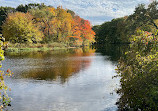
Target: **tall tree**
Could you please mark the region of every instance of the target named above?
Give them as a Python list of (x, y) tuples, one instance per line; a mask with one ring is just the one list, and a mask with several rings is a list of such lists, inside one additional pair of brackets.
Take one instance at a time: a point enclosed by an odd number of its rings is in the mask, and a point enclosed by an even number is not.
[(47, 38), (51, 39), (50, 36), (50, 30), (52, 26), (51, 25), (51, 21), (55, 15), (50, 11), (50, 8), (46, 7), (45, 7), (41, 9), (33, 9), (29, 10), (29, 13), (34, 16), (34, 19), (37, 25), (38, 24), (39, 25), (41, 30), (42, 30), (45, 35), (46, 37), (47, 35)]
[(67, 10), (65, 10), (61, 7), (57, 7), (56, 12), (57, 15), (55, 19), (56, 19), (56, 21), (54, 25), (57, 29), (57, 37), (58, 41), (61, 41), (62, 42), (66, 40), (68, 35), (69, 36), (73, 33), (71, 31), (73, 19), (70, 13), (67, 12)]
[(8, 40), (14, 40), (14, 41), (19, 43), (26, 42), (37, 42), (42, 40), (43, 34), (39, 31), (38, 27), (36, 27), (33, 23), (32, 19), (33, 17), (28, 13), (24, 14), (26, 13), (17, 12), (16, 13), (12, 13), (8, 14), (8, 16), (5, 23), (4, 23), (2, 27), (3, 29), (2, 34), (3, 32), (3, 34), (7, 41)]
[(27, 5), (20, 4), (22, 5), (17, 6), (16, 11), (18, 11), (22, 12), (27, 13), (28, 10), (33, 9), (40, 9), (44, 7), (45, 7), (47, 6), (43, 3), (40, 4), (36, 3), (31, 3), (29, 4), (25, 4)]
[(0, 10), (0, 34), (2, 30), (2, 28), (1, 27), (9, 12), (10, 13), (11, 13), (15, 11), (15, 9), (11, 7), (2, 7), (1, 5)]
[(137, 5), (139, 6), (135, 8), (134, 14), (130, 15), (128, 19), (128, 20), (132, 21), (133, 24), (131, 24), (136, 30), (136, 27), (140, 27), (145, 24), (152, 25), (157, 29), (158, 29), (158, 27), (154, 21), (156, 19), (158, 19), (158, 3), (157, 1), (153, 1), (151, 4), (150, 3), (146, 9), (145, 4), (143, 4)]
[[(83, 31), (83, 38), (84, 42), (86, 42), (89, 44), (90, 43), (95, 42), (95, 38), (94, 40), (95, 36), (95, 33), (92, 29), (89, 21), (88, 20), (84, 20), (82, 26), (82, 31), (83, 29), (82, 33)], [(84, 43), (84, 44), (85, 44), (85, 43)]]

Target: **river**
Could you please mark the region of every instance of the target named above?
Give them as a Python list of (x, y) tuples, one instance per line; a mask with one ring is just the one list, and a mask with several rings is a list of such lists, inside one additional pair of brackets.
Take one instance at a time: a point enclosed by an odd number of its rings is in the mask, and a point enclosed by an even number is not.
[[(80, 49), (58, 50), (59, 51), (36, 52), (29, 52), (9, 53), (5, 53), (5, 59), (3, 62), (3, 70), (7, 70), (8, 68), (14, 73), (13, 77), (7, 79), (6, 84), (12, 89), (8, 94), (12, 98), (10, 110), (17, 111), (116, 111), (117, 109), (116, 103), (119, 97), (120, 96), (116, 94), (116, 90), (119, 86), (119, 78), (111, 78), (116, 75), (115, 69), (118, 62), (112, 57), (116, 58), (120, 56), (115, 54), (110, 54), (106, 49), (102, 48), (98, 50), (94, 49), (84, 49), (78, 48)], [(111, 47), (110, 51), (114, 49)]]

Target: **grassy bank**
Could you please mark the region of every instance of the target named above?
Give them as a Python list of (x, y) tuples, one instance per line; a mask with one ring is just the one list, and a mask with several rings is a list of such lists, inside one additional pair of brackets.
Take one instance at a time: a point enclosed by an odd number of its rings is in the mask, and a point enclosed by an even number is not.
[(17, 43), (15, 44), (9, 43), (8, 48), (5, 49), (6, 52), (12, 52), (27, 51), (41, 51), (56, 50), (62, 49), (73, 48), (77, 48), (75, 47), (70, 47), (65, 44), (61, 43), (53, 42), (55, 43), (43, 44), (21, 44)]

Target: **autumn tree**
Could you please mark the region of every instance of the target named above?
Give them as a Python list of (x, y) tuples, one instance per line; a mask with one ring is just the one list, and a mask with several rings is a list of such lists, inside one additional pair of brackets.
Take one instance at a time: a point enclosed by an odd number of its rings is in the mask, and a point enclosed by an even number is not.
[(76, 45), (78, 46), (83, 45), (87, 45), (92, 43), (95, 41), (94, 38), (95, 33), (93, 31), (91, 27), (91, 25), (89, 21), (79, 17), (71, 10), (67, 9), (63, 9), (62, 6), (55, 8), (51, 6), (46, 6), (43, 4), (29, 4), (27, 5), (19, 5), (16, 9), (16, 11), (20, 11), (21, 12), (11, 13), (9, 14), (4, 25), (3, 26), (3, 33), (6, 38), (6, 40), (13, 40), (16, 42), (23, 42), (27, 41), (32, 42), (30, 41), (36, 42), (41, 40), (41, 37), (45, 36), (43, 40), (43, 42), (58, 42), (70, 45), (70, 41), (72, 45)]
[(56, 29), (57, 40), (61, 42), (65, 42), (63, 41), (67, 42), (64, 40), (67, 40), (67, 37), (71, 35), (72, 35), (72, 29), (71, 31), (72, 25), (73, 20), (71, 14), (66, 11), (68, 10), (66, 10), (61, 7), (57, 7), (56, 11), (55, 9), (56, 13), (56, 16), (54, 20), (55, 21), (51, 21), (55, 24), (53, 24), (55, 29)]
[(83, 20), (85, 19), (78, 17), (80, 16), (74, 16), (73, 18), (72, 29), (71, 27), (72, 31), (72, 36), (71, 36), (75, 42), (77, 42), (78, 45), (89, 45), (94, 42), (95, 42), (95, 38), (94, 40), (95, 36), (94, 37), (95, 33), (94, 31), (93, 31), (89, 21), (87, 20)]
[[(6, 77), (8, 76), (9, 77), (13, 74), (10, 70), (9, 68), (6, 72), (1, 69), (0, 72), (0, 109), (1, 111), (5, 111), (6, 110), (9, 105), (10, 107), (11, 97), (8, 96), (8, 91), (12, 90), (7, 86), (6, 81)], [(4, 54), (4, 50), (2, 50), (2, 48), (4, 43), (5, 42), (0, 40), (0, 68), (2, 68), (2, 61), (5, 59)]]
[(55, 16), (54, 13), (50, 12), (50, 8), (46, 7), (47, 8), (37, 9), (33, 9), (29, 10), (29, 14), (30, 12), (32, 16), (33, 15), (35, 22), (39, 27), (42, 32), (43, 32), (47, 39), (48, 38), (50, 40), (51, 40), (50, 31), (52, 30), (50, 30), (52, 26), (51, 21), (54, 17)]
[(71, 28), (72, 26), (71, 31), (72, 29), (72, 34), (73, 35), (69, 36), (71, 46), (72, 45), (82, 45), (83, 41), (82, 36), (81, 38), (82, 33), (81, 22), (82, 19), (78, 16), (74, 16), (72, 24)]
[(37, 27), (33, 24), (32, 17), (29, 13), (25, 13), (17, 12), (16, 13), (12, 13), (8, 14), (8, 16), (5, 22), (2, 27), (3, 29), (3, 34), (6, 39), (7, 40), (16, 42), (20, 43), (25, 42), (32, 42), (34, 43), (42, 40), (43, 34), (39, 31), (38, 27)]
[(83, 20), (82, 27), (82, 31), (84, 43), (82, 44), (86, 45), (90, 45), (88, 44), (95, 42), (95, 33), (92, 29), (89, 21), (87, 20)]

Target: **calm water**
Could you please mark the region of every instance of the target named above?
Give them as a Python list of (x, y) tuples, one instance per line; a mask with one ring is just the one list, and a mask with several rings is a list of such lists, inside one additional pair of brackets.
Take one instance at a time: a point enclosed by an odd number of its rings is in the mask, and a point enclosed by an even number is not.
[(70, 50), (64, 50), (44, 52), (20, 53), (10, 53), (6, 54), (4, 62), (3, 60), (3, 65), (6, 69), (9, 68), (14, 72), (14, 77), (7, 79), (7, 85), (13, 90), (9, 94), (12, 98), (11, 106), (9, 110), (20, 111), (116, 111), (117, 109), (116, 102), (119, 97), (114, 91), (119, 87), (119, 78), (112, 79), (112, 76), (116, 75), (115, 70), (117, 62), (110, 58), (113, 56), (109, 56), (108, 53), (101, 53), (101, 51), (105, 52), (104, 49), (100, 50), (90, 49), (72, 49)]

